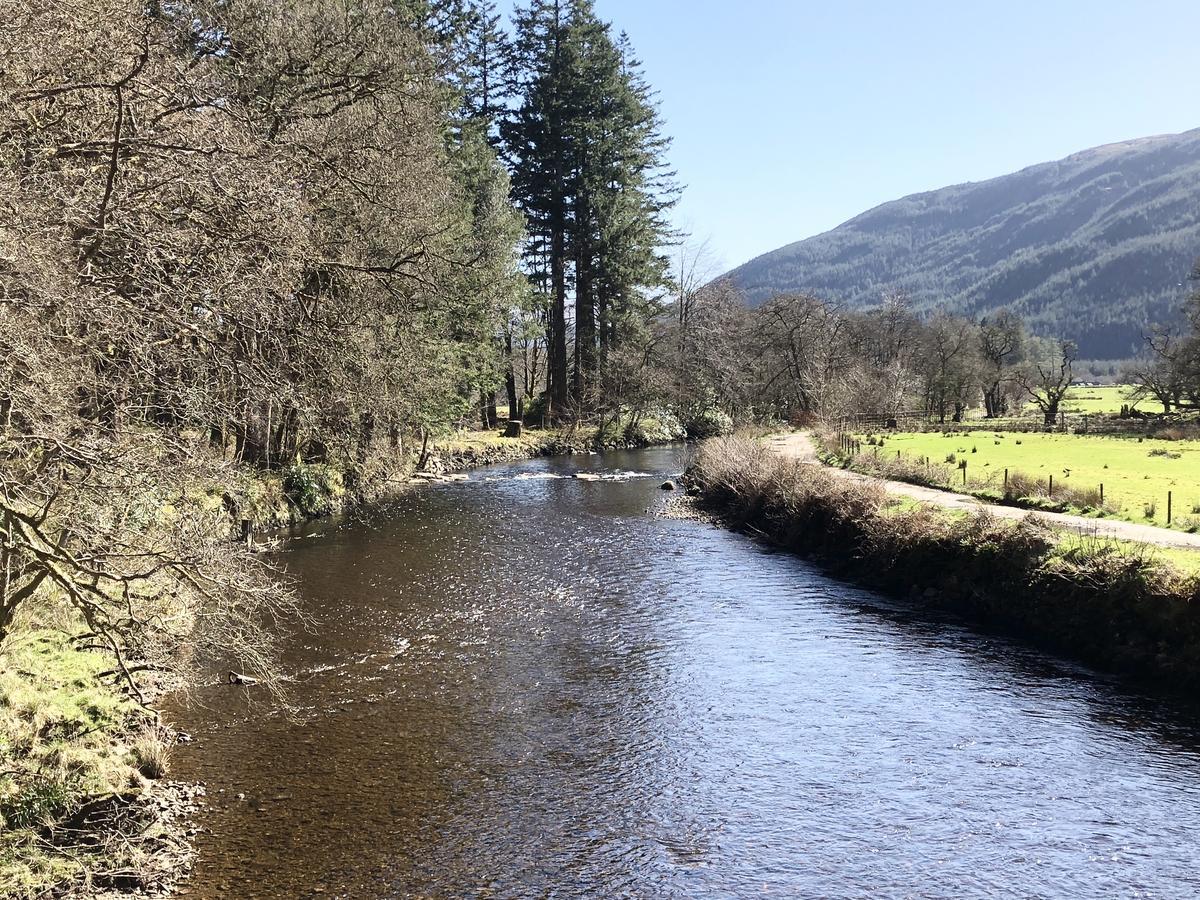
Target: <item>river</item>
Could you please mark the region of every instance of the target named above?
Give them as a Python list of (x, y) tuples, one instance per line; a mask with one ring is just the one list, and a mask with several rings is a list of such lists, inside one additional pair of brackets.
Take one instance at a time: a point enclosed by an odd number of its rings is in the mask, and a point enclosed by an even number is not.
[(368, 518), (323, 525), (288, 543), (282, 559), (297, 579), (313, 626), (289, 639), (284, 660), (293, 711), (281, 711), (260, 688), (212, 687), (174, 718), (195, 740), (177, 749), (173, 775), (208, 785), (197, 864), (185, 895), (198, 898), (409, 897), (1185, 896), (1200, 892), (1200, 717), (1175, 702), (1141, 695), (1076, 667), (829, 579), (812, 565), (711, 525), (654, 516), (664, 475), (680, 471), (683, 451), (675, 448), (537, 461), (483, 470), (466, 482), (417, 490)]

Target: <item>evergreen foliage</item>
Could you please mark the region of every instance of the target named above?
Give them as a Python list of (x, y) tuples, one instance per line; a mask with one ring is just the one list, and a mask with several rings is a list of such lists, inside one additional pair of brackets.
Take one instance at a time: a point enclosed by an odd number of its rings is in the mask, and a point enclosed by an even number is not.
[(552, 417), (587, 414), (603, 407), (603, 371), (608, 355), (624, 334), (648, 315), (647, 300), (667, 284), (667, 264), (660, 250), (671, 238), (663, 215), (673, 202), (676, 190), (662, 162), (668, 145), (652, 95), (625, 39), (613, 39), (610, 26), (597, 19), (591, 0), (535, 0), (517, 12), (510, 81), (517, 102), (500, 127), (505, 152), (513, 171), (514, 198), (526, 216), (528, 233), (524, 256), (529, 277), (543, 300), (547, 325), (547, 392)]

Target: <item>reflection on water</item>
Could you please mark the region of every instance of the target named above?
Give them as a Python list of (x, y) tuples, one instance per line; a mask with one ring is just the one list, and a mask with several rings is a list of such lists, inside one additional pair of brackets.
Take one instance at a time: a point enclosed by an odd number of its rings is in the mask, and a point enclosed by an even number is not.
[(470, 482), (418, 490), (372, 521), (346, 525), (291, 544), (287, 557), (317, 625), (291, 642), (286, 657), (299, 713), (283, 716), (252, 689), (214, 688), (176, 718), (197, 740), (177, 754), (177, 774), (207, 781), (210, 801), (190, 896), (209, 898), (476, 896), (737, 896), (1188, 895), (1200, 888), (1195, 859), (1200, 818), (1200, 744), (1189, 713), (1130, 696), (1082, 672), (949, 623), (916, 619), (871, 594), (830, 581), (803, 562), (712, 527), (651, 517), (661, 478), (682, 468), (678, 450), (531, 462), (476, 474)]

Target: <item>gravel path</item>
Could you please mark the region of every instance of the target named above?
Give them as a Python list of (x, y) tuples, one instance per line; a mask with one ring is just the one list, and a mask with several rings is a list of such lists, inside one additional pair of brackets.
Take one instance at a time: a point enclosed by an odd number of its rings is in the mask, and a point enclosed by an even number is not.
[[(995, 516), (1007, 519), (1020, 519), (1031, 515), (1054, 526), (1083, 534), (1133, 541), (1165, 547), (1200, 550), (1200, 535), (1181, 532), (1117, 520), (1095, 518), (1048, 512), (1034, 512), (1013, 507), (986, 503), (970, 496), (896, 481), (882, 481), (889, 494), (910, 498), (949, 509), (977, 510), (985, 508)], [(805, 431), (768, 437), (769, 446), (780, 455), (821, 466), (810, 436)], [(881, 481), (874, 477), (834, 468), (830, 470), (847, 479), (861, 481)]]

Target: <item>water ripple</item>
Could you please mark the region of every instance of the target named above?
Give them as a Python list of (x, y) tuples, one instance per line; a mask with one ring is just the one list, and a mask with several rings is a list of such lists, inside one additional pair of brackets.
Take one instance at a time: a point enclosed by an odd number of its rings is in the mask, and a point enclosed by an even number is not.
[(1200, 890), (1196, 864), (1200, 759), (1192, 711), (1130, 694), (1079, 669), (830, 581), (809, 565), (718, 529), (645, 515), (658, 498), (656, 479), (680, 470), (677, 450), (506, 466), (454, 487), (425, 489), (397, 503), (386, 519), (330, 529), (286, 554), (318, 626), (288, 647), (297, 715), (279, 715), (251, 693), (217, 689), (180, 715), (198, 740), (181, 752), (181, 774), (206, 779), (212, 800), (191, 896), (218, 898), (473, 896), (503, 897), (960, 896), (1184, 896)]

